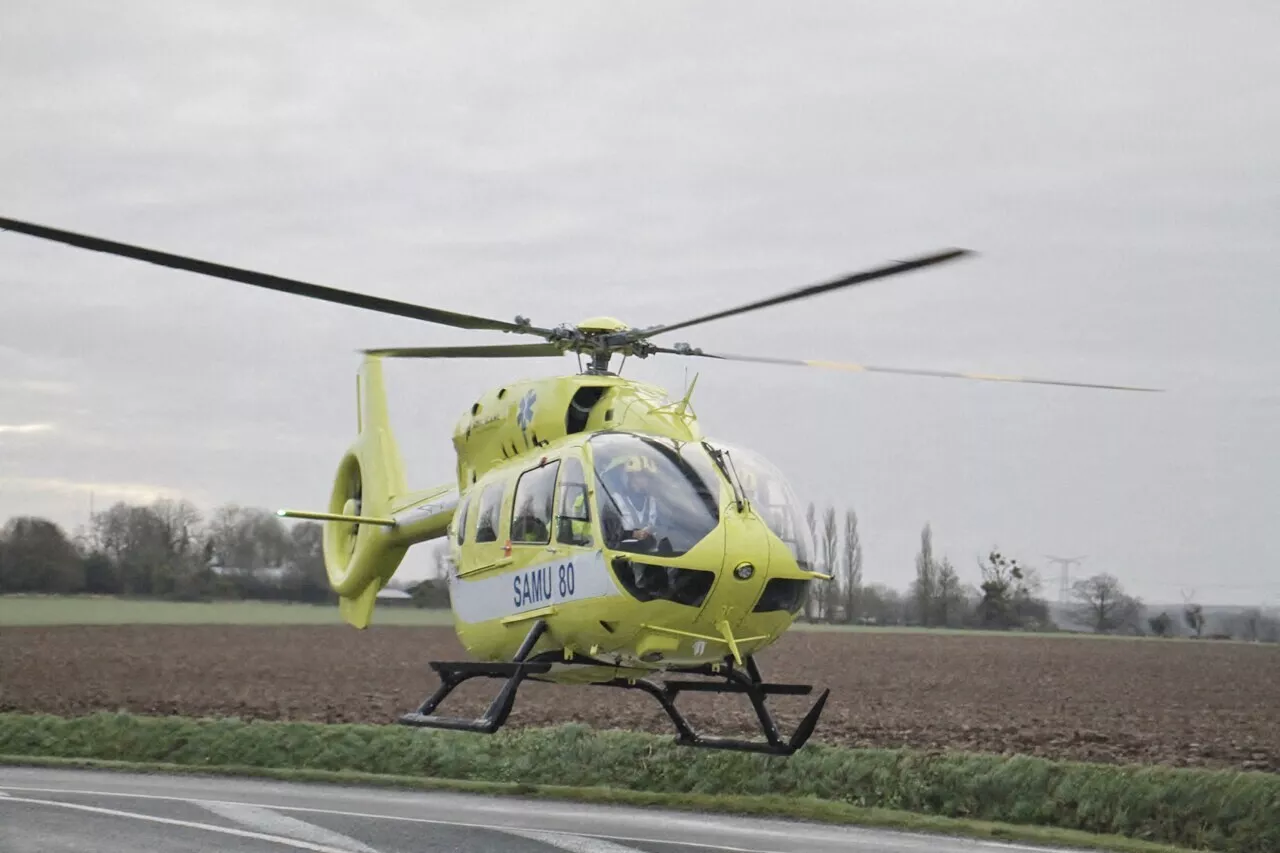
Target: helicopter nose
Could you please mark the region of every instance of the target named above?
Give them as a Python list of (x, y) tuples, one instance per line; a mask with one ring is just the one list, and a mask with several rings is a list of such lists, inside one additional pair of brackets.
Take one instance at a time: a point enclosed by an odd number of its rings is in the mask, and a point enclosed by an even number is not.
[(717, 622), (726, 621), (730, 627), (737, 627), (751, 612), (770, 573), (772, 555), (768, 529), (761, 519), (753, 514), (735, 514), (725, 517), (726, 537), (719, 582), (715, 586), (707, 609)]

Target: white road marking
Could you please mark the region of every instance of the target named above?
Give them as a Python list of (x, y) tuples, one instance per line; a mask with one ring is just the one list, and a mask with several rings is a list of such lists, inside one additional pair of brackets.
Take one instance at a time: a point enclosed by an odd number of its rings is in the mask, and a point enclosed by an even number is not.
[(379, 853), (375, 849), (355, 839), (310, 823), (258, 806), (206, 801), (197, 801), (200, 806), (214, 813), (252, 829), (272, 834), (286, 836), (340, 849), (353, 853)]
[[(541, 833), (546, 830), (453, 820), (390, 815), (323, 808), (272, 804), (259, 806), (277, 811), (309, 813), (444, 826), (516, 833), (522, 832)], [(9, 785), (8, 790), (34, 792), (181, 802), (202, 805), (213, 803), (236, 806), (255, 806), (260, 804), (163, 795), (62, 788), (51, 788)], [(789, 853), (785, 851), (758, 848), (743, 848), (722, 844), (593, 833), (589, 836), (580, 837), (603, 841), (643, 843), (658, 843), (663, 845), (712, 850), (718, 853)], [(1036, 853), (1054, 853), (1043, 849), (1037, 849)], [(929, 836), (920, 836), (927, 844)]]
[(573, 853), (644, 853), (634, 847), (624, 846), (596, 837), (558, 833), (553, 832), (497, 828), (500, 832), (529, 839)]
[(7, 796), (6, 801), (58, 807), (68, 809), (195, 829), (269, 842), (317, 853), (352, 853), (349, 849), (337, 848), (286, 837), (225, 827), (209, 824), (162, 817), (140, 813), (117, 810), (53, 800), (45, 800)]
[[(278, 811), (310, 813), (489, 830), (542, 832), (546, 830), (451, 820), (402, 816), (302, 806), (270, 805), (189, 797), (80, 789), (6, 785), (7, 790), (16, 791), (169, 801), (201, 804), (211, 802), (238, 805), (258, 806)], [(933, 850), (940, 840), (974, 849), (1012, 849), (1032, 851), (1036, 853), (1083, 853), (1078, 848), (1045, 847), (917, 832), (886, 830), (850, 825), (831, 824), (825, 825), (805, 824), (809, 828), (826, 828), (851, 837), (864, 833), (883, 833), (894, 836), (894, 849), (919, 848)], [(655, 843), (664, 845), (738, 853), (789, 853), (784, 851), (756, 847), (744, 848), (721, 844), (592, 833), (590, 838), (620, 842)], [(686, 819), (705, 827), (720, 820), (715, 814)], [(789, 830), (778, 830), (756, 827), (752, 831), (764, 835), (794, 836)], [(420, 792), (387, 790), (387, 796), (411, 794)], [(663, 815), (664, 825), (671, 825), (671, 816)], [(684, 818), (674, 817), (675, 823), (686, 822)], [(877, 843), (884, 847), (884, 839), (878, 839)]]

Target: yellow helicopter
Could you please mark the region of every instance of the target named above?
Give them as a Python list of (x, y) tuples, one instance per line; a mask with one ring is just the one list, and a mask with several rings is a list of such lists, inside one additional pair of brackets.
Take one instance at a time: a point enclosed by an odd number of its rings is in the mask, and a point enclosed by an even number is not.
[[(327, 572), (344, 620), (359, 629), (369, 626), (376, 598), (412, 545), (446, 536), (452, 558), (448, 584), (456, 632), (473, 660), (430, 662), (441, 684), (417, 709), (399, 718), (406, 725), (493, 733), (506, 722), (523, 679), (642, 690), (655, 698), (674, 722), (678, 744), (788, 755), (808, 742), (830, 692), (825, 689), (789, 738), (783, 738), (765, 701), (772, 694), (808, 695), (812, 686), (765, 682), (754, 656), (782, 636), (804, 606), (811, 584), (831, 579), (816, 570), (797, 500), (781, 473), (760, 455), (704, 435), (690, 402), (695, 382), (675, 401), (662, 389), (612, 372), (613, 357), (669, 355), (865, 371), (1143, 391), (1158, 389), (712, 353), (681, 343), (667, 348), (651, 342), (657, 335), (947, 262), (969, 253), (958, 248), (940, 251), (676, 323), (635, 329), (612, 317), (543, 329), (522, 316), (508, 322), (389, 300), (188, 258), (1, 217), (0, 229), (282, 292), (465, 329), (488, 330), (542, 338), (531, 344), (366, 350), (357, 378), (357, 436), (339, 463), (326, 511), (280, 510), (280, 516), (322, 520)], [(579, 357), (579, 374), (513, 382), (482, 394), (458, 421), (452, 437), (457, 463), (456, 481), (425, 490), (410, 490), (387, 413), (382, 358), (556, 358), (572, 351)], [(758, 717), (764, 741), (697, 733), (675, 705), (680, 692), (745, 693)], [(455, 687), (476, 676), (505, 681), (481, 719), (440, 716), (435, 710)]]

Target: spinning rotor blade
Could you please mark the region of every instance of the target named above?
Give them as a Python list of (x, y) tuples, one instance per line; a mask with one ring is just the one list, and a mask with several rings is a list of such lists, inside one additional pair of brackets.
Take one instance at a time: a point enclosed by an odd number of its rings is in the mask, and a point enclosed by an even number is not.
[(0, 217), (0, 230), (9, 230), (94, 251), (121, 256), (277, 291), (458, 328), (522, 333), (544, 336), (551, 334), (548, 330), (371, 296), (190, 258), (16, 220)]
[(822, 283), (803, 287), (765, 299), (673, 324), (638, 330), (630, 336), (634, 339), (651, 337), (666, 332), (797, 300), (891, 276), (951, 260), (970, 254), (969, 250), (959, 249), (950, 249), (904, 261)]
[(1076, 382), (1060, 380), (1004, 376), (974, 373), (888, 367), (813, 360), (791, 359), (703, 352), (695, 349), (685, 350), (681, 349), (657, 348), (656, 352), (735, 361), (811, 367), (858, 372), (873, 372), (990, 381), (1053, 385), (1124, 391), (1159, 392), (1163, 389)]
[(374, 349), (362, 351), (367, 355), (406, 358), (520, 358), (555, 357), (565, 354), (560, 348), (550, 343), (533, 344), (443, 347), (415, 347)]

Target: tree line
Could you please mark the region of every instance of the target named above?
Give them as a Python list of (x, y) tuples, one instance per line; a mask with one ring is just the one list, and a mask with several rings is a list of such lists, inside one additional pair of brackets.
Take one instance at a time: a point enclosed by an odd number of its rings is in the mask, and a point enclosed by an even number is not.
[[(335, 603), (323, 561), (323, 525), (312, 521), (287, 523), (268, 510), (225, 503), (206, 516), (187, 501), (159, 500), (145, 506), (119, 502), (92, 515), (88, 524), (70, 535), (50, 520), (29, 516), (11, 518), (0, 530), (0, 593), (89, 593), (187, 600), (250, 599)], [(935, 554), (931, 525), (924, 524), (914, 562), (914, 578), (906, 590), (863, 581), (863, 555), (857, 513), (810, 503), (804, 518), (815, 553), (807, 555), (815, 570), (831, 576), (831, 580), (813, 585), (799, 618), (808, 622), (963, 629), (1051, 631), (1065, 627), (1102, 633), (1173, 635), (1280, 642), (1280, 620), (1255, 607), (1222, 617), (1211, 627), (1201, 606), (1189, 600), (1176, 616), (1166, 611), (1149, 616), (1140, 598), (1129, 595), (1115, 576), (1100, 573), (1072, 584), (1070, 605), (1057, 612), (1071, 624), (1057, 625), (1053, 609), (1042, 595), (1039, 571), (996, 548), (976, 560), (976, 581), (966, 583), (948, 556)], [(431, 578), (401, 585), (421, 607), (448, 607), (446, 547), (434, 542)]]
[(333, 602), (323, 558), (321, 524), (305, 521), (287, 527), (278, 516), (266, 510), (229, 504), (216, 508), (207, 518), (187, 501), (158, 500), (146, 506), (120, 502), (92, 515), (88, 525), (69, 535), (51, 520), (29, 516), (11, 518), (0, 531), (0, 593), (103, 594), (189, 600), (224, 598)]
[(811, 592), (801, 615), (806, 621), (827, 623), (1011, 630), (1055, 630), (1048, 603), (1039, 596), (1039, 573), (994, 549), (978, 563), (980, 582), (967, 585), (948, 557), (935, 555), (931, 525), (924, 524), (914, 564), (914, 579), (904, 592), (881, 583), (863, 584), (863, 560), (857, 512), (846, 508), (841, 517), (832, 505), (821, 511), (810, 502), (804, 518), (816, 552), (811, 558), (815, 570), (832, 577)]
[(832, 577), (811, 592), (799, 618), (811, 622), (959, 629), (1053, 631), (1066, 628), (1106, 634), (1173, 636), (1182, 634), (1202, 638), (1280, 642), (1280, 620), (1255, 606), (1217, 617), (1216, 631), (1206, 632), (1207, 617), (1201, 605), (1187, 600), (1180, 614), (1187, 630), (1180, 630), (1179, 620), (1165, 611), (1151, 616), (1141, 599), (1127, 593), (1118, 578), (1105, 572), (1074, 581), (1070, 588), (1070, 600), (1057, 614), (1041, 594), (1042, 582), (1038, 569), (1003, 553), (998, 547), (976, 560), (977, 583), (966, 583), (948, 557), (935, 555), (931, 525), (923, 525), (914, 564), (914, 579), (904, 592), (881, 583), (863, 584), (862, 550), (856, 511), (847, 508), (842, 515), (831, 505), (820, 511), (810, 502), (804, 518), (816, 553), (810, 556), (815, 570)]

